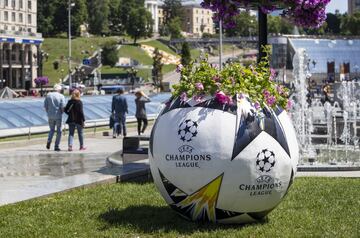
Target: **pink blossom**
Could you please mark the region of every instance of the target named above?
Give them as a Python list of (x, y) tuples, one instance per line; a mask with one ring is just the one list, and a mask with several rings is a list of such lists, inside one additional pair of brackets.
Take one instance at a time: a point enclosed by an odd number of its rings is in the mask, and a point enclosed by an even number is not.
[(184, 102), (188, 100), (188, 98), (187, 93), (183, 92), (182, 94), (181, 92), (180, 98), (182, 102)]
[(275, 69), (271, 68), (270, 71), (270, 76), (269, 80), (272, 81), (274, 80), (276, 76), (276, 72)]
[(290, 110), (292, 108), (293, 104), (292, 100), (288, 100), (286, 107), (287, 110)]
[(276, 102), (276, 98), (274, 96), (270, 96), (266, 98), (266, 102), (269, 106), (273, 106)]
[(177, 73), (181, 73), (182, 69), (183, 69), (183, 65), (182, 64), (178, 64), (180, 65), (177, 65), (176, 71)]
[(264, 97), (267, 98), (270, 96), (270, 92), (268, 90), (264, 90), (263, 93)]
[(219, 82), (221, 80), (219, 76), (213, 76), (213, 78), (212, 79), (217, 82)]
[(260, 103), (259, 102), (255, 102), (254, 104), (254, 108), (257, 110), (261, 109), (260, 108)]
[(199, 103), (203, 102), (204, 100), (204, 96), (202, 95), (195, 95), (193, 98), (193, 100)]
[(277, 88), (277, 92), (280, 94), (283, 94), (284, 92), (283, 86), (281, 85), (277, 85), (276, 90)]
[(222, 84), (218, 82), (216, 82), (215, 85), (219, 88), (220, 88)]
[(232, 104), (232, 99), (231, 97), (226, 95), (224, 92), (220, 91), (216, 93), (215, 96), (216, 99), (219, 103), (224, 104)]
[(201, 91), (204, 90), (204, 87), (202, 83), (196, 83), (195, 85), (196, 89)]
[(241, 100), (245, 98), (244, 94), (240, 93), (239, 95), (238, 93), (238, 99)]

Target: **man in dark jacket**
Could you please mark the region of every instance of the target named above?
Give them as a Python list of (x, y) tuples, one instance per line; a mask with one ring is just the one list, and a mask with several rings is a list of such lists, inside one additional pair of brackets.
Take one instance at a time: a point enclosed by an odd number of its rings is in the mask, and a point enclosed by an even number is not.
[[(115, 138), (123, 132), (123, 136), (126, 136), (126, 115), (128, 112), (128, 108), (127, 101), (123, 94), (124, 94), (124, 91), (121, 87), (117, 92), (118, 94), (112, 97), (112, 114), (114, 117), (114, 122), (115, 120), (113, 131), (113, 138)], [(120, 127), (118, 131), (117, 130), (117, 129), (120, 123)]]

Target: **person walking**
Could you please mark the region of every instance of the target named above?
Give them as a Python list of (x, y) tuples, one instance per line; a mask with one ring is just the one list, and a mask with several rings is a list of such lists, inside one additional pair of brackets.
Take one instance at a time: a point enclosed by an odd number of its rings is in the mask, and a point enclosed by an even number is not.
[(113, 137), (114, 138), (115, 138), (121, 134), (122, 131), (124, 138), (127, 134), (126, 127), (126, 115), (128, 112), (128, 107), (127, 100), (123, 94), (124, 94), (124, 90), (125, 89), (121, 88), (117, 91), (117, 95), (113, 96), (112, 101), (112, 114), (114, 118)]
[[(144, 133), (148, 124), (147, 116), (146, 111), (145, 104), (151, 101), (148, 96), (147, 97), (143, 91), (139, 91), (135, 93), (136, 99), (135, 98), (136, 110), (136, 115), (137, 123), (138, 135), (140, 135)], [(143, 127), (142, 125), (143, 122)]]
[(86, 150), (86, 147), (84, 147), (84, 140), (83, 129), (85, 124), (85, 118), (83, 110), (83, 104), (81, 100), (80, 99), (81, 94), (79, 90), (75, 89), (72, 93), (71, 100), (69, 100), (64, 110), (65, 112), (68, 116), (68, 118), (66, 122), (69, 126), (68, 148), (68, 151), (73, 151), (73, 143), (74, 139), (75, 129), (77, 129), (80, 146), (80, 150)]
[(53, 88), (55, 92), (52, 92), (48, 93), (44, 101), (44, 106), (45, 110), (47, 113), (49, 126), (50, 130), (48, 134), (48, 137), (46, 147), (48, 149), (50, 149), (53, 137), (55, 133), (55, 127), (56, 129), (56, 137), (54, 150), (57, 151), (61, 151), (60, 148), (60, 144), (62, 133), (62, 115), (64, 110), (65, 104), (65, 98), (61, 93), (62, 87), (59, 85), (54, 85), (54, 88)]

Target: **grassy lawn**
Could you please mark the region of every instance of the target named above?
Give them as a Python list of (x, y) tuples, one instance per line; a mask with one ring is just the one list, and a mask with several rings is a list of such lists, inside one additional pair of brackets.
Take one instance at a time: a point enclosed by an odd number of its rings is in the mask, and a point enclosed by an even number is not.
[[(49, 53), (49, 57), (47, 61), (44, 60), (44, 69), (43, 75), (48, 76), (50, 80), (50, 84), (58, 83), (60, 78), (64, 77), (68, 72), (68, 63), (67, 59), (68, 55), (68, 40), (65, 38), (46, 38), (43, 43), (42, 48), (45, 52)], [(111, 37), (102, 37), (80, 38), (80, 37), (72, 40), (72, 52), (73, 68), (77, 64), (81, 63), (83, 59), (90, 56), (105, 43), (111, 41), (115, 41), (115, 38)], [(53, 62), (57, 60), (60, 62), (59, 69), (55, 71), (53, 67)], [(85, 50), (89, 52), (89, 54), (84, 54)]]
[(152, 183), (138, 184), (132, 183), (101, 185), (95, 187), (75, 190), (52, 196), (0, 207), (0, 237), (167, 237), (307, 237), (359, 237), (360, 233), (360, 179), (326, 178), (298, 178), (285, 199), (270, 215), (266, 222), (246, 225), (219, 225), (199, 224), (186, 221), (181, 218), (167, 206), (156, 190)]
[(153, 41), (148, 41), (141, 44), (151, 46), (155, 48), (159, 48), (159, 50), (161, 50), (173, 55), (176, 55), (176, 53), (170, 48), (166, 45), (162, 43), (161, 42), (156, 40), (151, 40)]
[(136, 60), (140, 63), (144, 65), (152, 65), (153, 60), (152, 59), (148, 54), (139, 47), (137, 46), (129, 45), (125, 45), (121, 47), (119, 51), (119, 57), (126, 57), (131, 58)]

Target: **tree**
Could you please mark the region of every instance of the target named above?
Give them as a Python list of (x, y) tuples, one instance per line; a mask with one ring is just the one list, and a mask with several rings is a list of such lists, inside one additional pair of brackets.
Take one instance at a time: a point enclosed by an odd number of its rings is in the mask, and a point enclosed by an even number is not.
[(189, 65), (191, 61), (191, 54), (189, 44), (186, 42), (185, 41), (182, 45), (181, 54), (181, 64), (185, 66)]
[(123, 25), (121, 19), (121, 9), (122, 1), (120, 0), (110, 0), (109, 5), (109, 17), (108, 15), (109, 28), (112, 35), (120, 35), (124, 33), (124, 31), (122, 25)]
[(158, 48), (155, 48), (154, 53), (153, 60), (153, 64), (152, 75), (153, 81), (156, 87), (160, 88), (160, 91), (163, 91), (163, 84), (162, 82), (163, 78), (162, 71), (163, 65), (162, 60), (163, 56), (160, 52)]
[(251, 16), (249, 12), (248, 11), (244, 11), (235, 17), (235, 25), (237, 25), (233, 28), (227, 29), (226, 30), (225, 34), (230, 37), (237, 36), (247, 36), (251, 35), (252, 32), (257, 32), (257, 20), (255, 16)]
[(341, 20), (341, 15), (338, 13), (334, 14), (332, 13), (328, 13), (327, 16), (326, 22), (327, 24), (326, 33), (331, 34), (340, 34), (341, 28), (340, 30)]
[[(67, 19), (68, 11), (68, 0), (55, 1), (57, 0), (38, 0), (38, 25), (39, 31), (43, 33), (45, 37), (46, 36), (53, 36), (60, 33), (68, 32), (68, 17)], [(80, 25), (85, 23), (88, 17), (85, 0), (74, 0), (75, 5), (72, 9), (71, 19), (71, 23), (72, 35), (79, 36), (80, 34)]]
[(132, 24), (128, 24), (126, 30), (129, 36), (130, 35), (134, 40), (134, 44), (136, 44), (138, 38), (143, 37), (151, 37), (153, 30), (153, 22), (152, 18), (151, 13), (146, 10), (145, 7), (140, 7), (138, 8), (134, 8), (130, 11), (129, 16), (129, 22)]
[(120, 22), (121, 25), (120, 28), (122, 32), (124, 32), (130, 27), (128, 26), (132, 24), (130, 21), (130, 17), (129, 14), (133, 9), (142, 8), (144, 7), (144, 0), (122, 0), (120, 4), (119, 12)]
[(89, 17), (89, 29), (90, 33), (97, 35), (101, 35), (110, 33), (109, 32), (109, 22), (108, 22), (110, 11), (109, 4), (109, 0), (90, 0), (87, 5)]
[(341, 24), (342, 34), (349, 35), (360, 35), (360, 12), (356, 12), (352, 15), (344, 15)]
[(169, 33), (172, 40), (173, 39), (182, 38), (181, 31), (181, 19), (179, 17), (175, 17), (168, 22), (167, 27)]
[(268, 16), (268, 31), (269, 33), (280, 34), (292, 34), (294, 27), (290, 22), (279, 16), (270, 16), (272, 15)]
[(102, 49), (102, 62), (104, 65), (108, 65), (112, 67), (114, 67), (118, 61), (118, 54), (117, 47), (115, 43), (106, 43)]
[(164, 23), (165, 25), (168, 24), (171, 19), (173, 19), (177, 17), (181, 19), (182, 19), (184, 14), (182, 5), (181, 0), (165, 0), (163, 1), (163, 5), (164, 19)]

